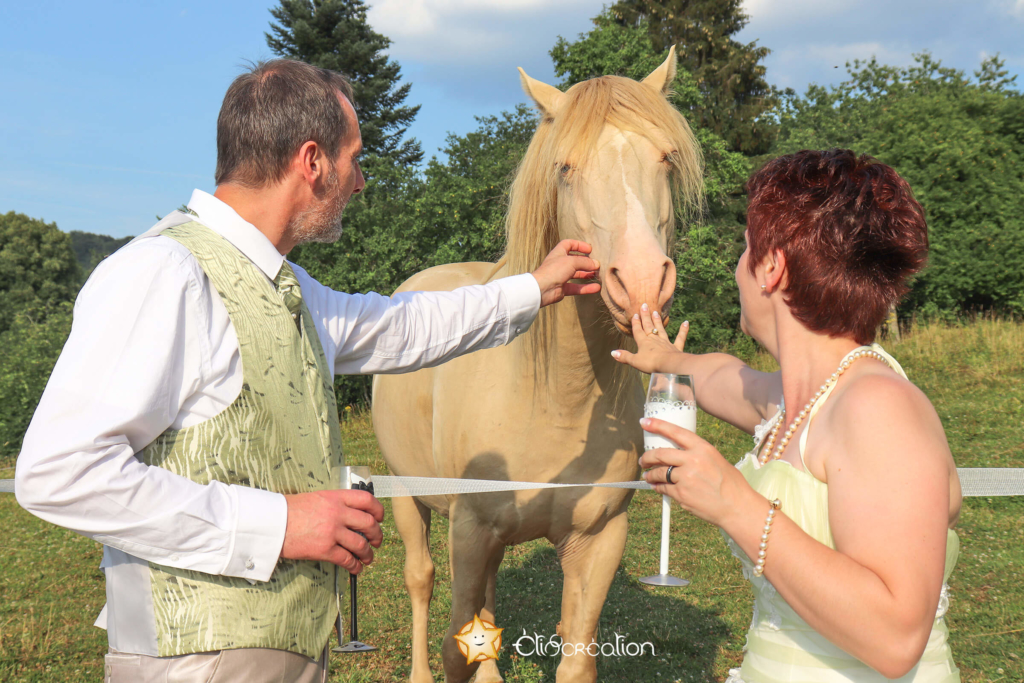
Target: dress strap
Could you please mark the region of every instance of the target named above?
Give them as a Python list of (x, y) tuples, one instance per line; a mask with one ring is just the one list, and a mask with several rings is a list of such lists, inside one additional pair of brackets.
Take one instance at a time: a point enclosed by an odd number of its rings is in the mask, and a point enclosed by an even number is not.
[[(818, 411), (833, 391), (837, 383), (833, 382), (826, 391), (814, 404), (811, 408), (806, 420), (806, 424), (799, 440), (798, 449), (799, 455), (803, 469), (807, 471), (804, 455), (806, 443), (812, 420)], [(870, 350), (879, 354), (889, 366), (901, 376), (906, 379), (907, 375), (899, 363), (877, 343), (858, 347), (850, 351), (842, 360), (845, 361), (859, 351)]]

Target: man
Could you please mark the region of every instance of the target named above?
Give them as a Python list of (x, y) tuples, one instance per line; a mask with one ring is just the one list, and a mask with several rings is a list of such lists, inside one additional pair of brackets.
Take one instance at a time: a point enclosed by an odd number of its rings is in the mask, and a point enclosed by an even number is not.
[(471, 351), (508, 343), (531, 324), (539, 308), (569, 295), (598, 292), (600, 284), (568, 282), (593, 277), (598, 266), (584, 243), (562, 242), (535, 272), (449, 292), (353, 295), (330, 291), (283, 257), (298, 243), (338, 239), (344, 205), (365, 186), (358, 160), (361, 142), (350, 86), (337, 74), (294, 61), (264, 62), (234, 81), (227, 93), (218, 119), (216, 192), (194, 191), (187, 213), (175, 212), (98, 266), (76, 301), (74, 327), (26, 434), (16, 473), (17, 500), (33, 514), (103, 542), (108, 602), (96, 623), (108, 630), (107, 681), (187, 680), (304, 681), (327, 680), (326, 645), (335, 620), (334, 565), (358, 574), (381, 543), (382, 506), (367, 492), (336, 490), (342, 456), (332, 377), (336, 374), (406, 372), (437, 364)]

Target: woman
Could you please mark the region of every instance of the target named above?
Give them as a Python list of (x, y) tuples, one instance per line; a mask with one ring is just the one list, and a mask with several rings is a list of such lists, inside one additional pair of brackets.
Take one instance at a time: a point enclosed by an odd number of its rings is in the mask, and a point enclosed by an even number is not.
[(953, 528), (961, 506), (960, 486), (941, 423), (926, 396), (908, 380), (896, 362), (871, 341), (889, 309), (907, 290), (906, 280), (923, 266), (927, 252), (927, 231), (922, 210), (907, 184), (892, 168), (846, 150), (805, 151), (775, 159), (750, 178), (746, 249), (735, 272), (741, 300), (741, 327), (779, 361), (780, 372), (759, 373), (728, 354), (684, 354), (686, 322), (673, 346), (657, 313), (646, 308), (632, 321), (638, 352), (614, 351), (615, 358), (644, 372), (669, 372), (694, 375), (698, 403), (705, 411), (755, 436), (755, 448), (733, 468), (714, 447), (690, 432), (653, 418), (641, 421), (645, 430), (671, 439), (680, 449), (651, 450), (641, 458), (646, 480), (699, 517), (719, 526), (754, 586), (755, 606), (741, 669), (730, 671), (729, 682), (758, 683), (898, 680), (933, 683), (960, 681), (947, 640), (945, 583), (956, 561), (959, 543)]

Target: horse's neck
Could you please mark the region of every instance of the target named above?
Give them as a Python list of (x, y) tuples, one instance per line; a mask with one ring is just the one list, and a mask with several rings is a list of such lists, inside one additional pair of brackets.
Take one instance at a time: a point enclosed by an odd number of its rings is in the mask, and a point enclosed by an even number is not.
[(521, 361), (542, 370), (534, 375), (542, 385), (538, 387), (551, 400), (565, 407), (581, 405), (592, 401), (598, 396), (615, 392), (622, 374), (617, 362), (611, 356), (611, 351), (620, 347), (622, 336), (615, 329), (598, 296), (589, 296), (564, 300), (542, 312), (542, 318), (535, 323), (539, 328), (532, 331), (535, 347), (524, 355)]

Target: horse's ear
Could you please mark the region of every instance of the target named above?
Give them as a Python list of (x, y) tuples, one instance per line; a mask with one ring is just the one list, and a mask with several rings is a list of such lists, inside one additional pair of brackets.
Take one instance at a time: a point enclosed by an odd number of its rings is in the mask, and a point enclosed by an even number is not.
[(675, 46), (673, 45), (670, 49), (668, 56), (664, 62), (647, 77), (642, 82), (658, 91), (663, 95), (667, 95), (676, 74), (676, 59)]
[(518, 67), (523, 89), (528, 96), (534, 101), (544, 117), (552, 119), (565, 96), (563, 92), (550, 85), (529, 77), (523, 69)]

